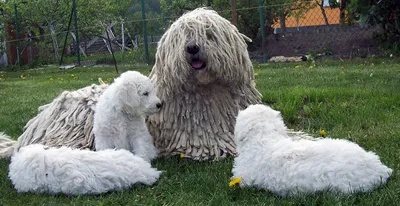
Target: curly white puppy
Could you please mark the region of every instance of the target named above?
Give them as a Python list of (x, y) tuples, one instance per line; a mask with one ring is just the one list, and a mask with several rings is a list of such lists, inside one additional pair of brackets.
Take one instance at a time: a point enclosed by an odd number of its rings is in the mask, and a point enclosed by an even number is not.
[(107, 149), (125, 149), (149, 161), (157, 156), (158, 152), (153, 143), (153, 139), (148, 130), (145, 121), (146, 117), (159, 111), (162, 105), (161, 101), (156, 95), (154, 87), (149, 78), (136, 71), (128, 71), (121, 74), (104, 92), (100, 97), (95, 109), (93, 130), (95, 137), (94, 143), (96, 151)]
[(287, 135), (288, 130), (280, 114), (266, 105), (250, 105), (247, 109), (239, 112), (235, 128), (235, 139), (239, 155), (235, 159), (232, 171), (234, 177), (242, 177), (241, 187), (250, 186), (266, 189), (281, 196), (289, 196), (301, 193), (311, 193), (319, 191), (326, 191), (346, 193), (370, 191), (388, 180), (392, 172), (390, 168), (382, 164), (378, 156), (372, 152), (367, 152), (355, 143), (345, 140), (325, 138), (312, 140), (308, 139), (293, 139)]
[(38, 144), (34, 144), (20, 148), (20, 150), (12, 156), (9, 168), (9, 177), (18, 192), (35, 192), (55, 194), (60, 193), (71, 195), (98, 194), (116, 190), (116, 191), (128, 188), (135, 184), (140, 183), (147, 185), (152, 185), (159, 179), (161, 172), (151, 167), (150, 163), (134, 155), (130, 152), (122, 149), (120, 150), (109, 149), (96, 152), (87, 150), (72, 149), (68, 147), (55, 148), (51, 148)]

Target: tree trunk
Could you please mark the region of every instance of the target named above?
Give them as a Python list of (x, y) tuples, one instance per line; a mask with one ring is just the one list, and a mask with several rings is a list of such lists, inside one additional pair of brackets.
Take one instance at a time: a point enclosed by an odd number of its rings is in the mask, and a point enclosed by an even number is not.
[(232, 18), (232, 24), (236, 26), (237, 26), (237, 16), (236, 7), (235, 0), (231, 0), (231, 4)]
[(322, 14), (326, 25), (329, 25), (329, 22), (325, 12), (324, 5), (324, 0), (321, 0), (321, 3), (319, 4), (317, 3), (319, 6), (321, 10), (321, 12)]
[(286, 16), (284, 12), (282, 12), (281, 14), (280, 12), (279, 19), (280, 23), (281, 31), (282, 34), (286, 33)]
[(272, 27), (269, 19), (265, 18), (264, 23), (265, 32), (266, 36), (273, 34), (273, 30), (274, 30)]
[(340, 26), (344, 26), (345, 24), (345, 11), (341, 9), (340, 10)]
[[(78, 47), (77, 51), (82, 53), (86, 58), (87, 56), (84, 49), (79, 45), (79, 47)], [(74, 41), (74, 45), (76, 45), (76, 41), (77, 41), (75, 34), (72, 32), (70, 32), (70, 33), (72, 37), (75, 42)]]
[(44, 42), (45, 41), (44, 37), (45, 33), (45, 30), (40, 26), (38, 26), (39, 32), (39, 36), (40, 42)]
[(122, 52), (123, 54), (125, 49), (125, 45), (124, 30), (124, 24), (122, 19), (121, 28), (122, 42)]
[(52, 44), (54, 52), (55, 57), (57, 61), (59, 61), (58, 48), (58, 43), (57, 38), (55, 33), (53, 21), (50, 21), (49, 27), (52, 40)]
[[(87, 42), (85, 39), (84, 44), (84, 50), (87, 55), (88, 53), (87, 46)], [(83, 34), (83, 36), (85, 36), (88, 37), (87, 36)], [(89, 38), (85, 38), (87, 39)], [(82, 31), (82, 33), (83, 33), (83, 32)]]
[(345, 9), (347, 5), (347, 0), (342, 0), (340, 4), (340, 8), (339, 6), (340, 12), (340, 26), (344, 26), (346, 22), (345, 21), (346, 16), (345, 15)]

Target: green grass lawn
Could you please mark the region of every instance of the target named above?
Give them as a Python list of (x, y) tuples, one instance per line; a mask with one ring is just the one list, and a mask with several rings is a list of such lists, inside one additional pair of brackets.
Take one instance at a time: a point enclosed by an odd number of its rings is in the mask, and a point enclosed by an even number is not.
[[(268, 192), (252, 189), (233, 189), (228, 187), (233, 158), (229, 158), (218, 162), (198, 162), (176, 156), (156, 159), (152, 165), (164, 171), (157, 184), (151, 187), (137, 186), (122, 192), (116, 192), (95, 196), (70, 197), (62, 195), (53, 196), (40, 194), (18, 194), (7, 177), (9, 160), (0, 159), (0, 205), (200, 205), (354, 205), (400, 205), (400, 197), (399, 167), (400, 161), (400, 66), (399, 61), (378, 59), (347, 62), (322, 62), (311, 68), (308, 63), (300, 63), (255, 65), (257, 87), (263, 95), (263, 101), (283, 113), (284, 120), (290, 128), (307, 132), (317, 137), (321, 129), (325, 129), (330, 137), (348, 139), (357, 143), (366, 149), (377, 153), (383, 162), (394, 170), (393, 175), (388, 184), (370, 193), (345, 196), (335, 196), (325, 193), (283, 199), (275, 196)], [(38, 106), (48, 103), (64, 90), (73, 90), (98, 82), (98, 78), (109, 81), (116, 75), (113, 67), (91, 67), (63, 71), (55, 68), (7, 73), (0, 73), (0, 129), (15, 138), (22, 133), (22, 128), (28, 120), (35, 116)], [(147, 75), (151, 67), (124, 67), (119, 70), (139, 70)]]

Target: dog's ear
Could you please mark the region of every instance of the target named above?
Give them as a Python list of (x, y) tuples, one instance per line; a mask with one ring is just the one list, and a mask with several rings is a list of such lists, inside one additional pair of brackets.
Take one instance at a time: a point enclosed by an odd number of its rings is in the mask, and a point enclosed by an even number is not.
[(138, 111), (138, 107), (140, 104), (140, 98), (138, 94), (138, 90), (137, 85), (132, 82), (122, 82), (121, 84), (116, 91), (116, 95), (117, 107), (121, 110), (129, 114), (133, 114), (137, 112)]

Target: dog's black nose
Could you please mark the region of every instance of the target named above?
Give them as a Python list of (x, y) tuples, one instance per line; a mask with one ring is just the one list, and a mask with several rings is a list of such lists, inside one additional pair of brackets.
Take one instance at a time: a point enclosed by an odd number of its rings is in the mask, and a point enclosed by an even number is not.
[(156, 105), (158, 109), (162, 107), (163, 104), (161, 103), (157, 103)]
[(195, 44), (190, 44), (188, 45), (187, 46), (187, 51), (188, 53), (193, 55), (197, 54), (200, 50), (199, 46)]

